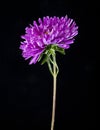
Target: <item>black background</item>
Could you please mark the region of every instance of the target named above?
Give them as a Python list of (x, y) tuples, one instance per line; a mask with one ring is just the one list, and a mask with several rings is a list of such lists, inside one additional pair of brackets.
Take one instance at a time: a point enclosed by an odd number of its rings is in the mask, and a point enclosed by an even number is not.
[(1, 8), (0, 9), (0, 130), (6, 129), (21, 130), (38, 130), (36, 129), (50, 130), (51, 113), (52, 105), (52, 77), (48, 70), (47, 65), (42, 66), (38, 63), (35, 65), (28, 65), (29, 61), (25, 61), (21, 54), (21, 50), (19, 50), (20, 43), (21, 39), (20, 36), (25, 33), (25, 27), (32, 23), (34, 19), (35, 21), (40, 17), (47, 16), (64, 16), (67, 14), (69, 17), (74, 19), (79, 27), (79, 33), (76, 39), (74, 44), (72, 44), (69, 50), (66, 50), (66, 55), (64, 56), (57, 54), (57, 60), (60, 70), (57, 81), (57, 103), (55, 125), (55, 130), (61, 130), (65, 129), (69, 130), (74, 128), (79, 130), (83, 129), (87, 130), (91, 128), (96, 128), (96, 83), (95, 79), (96, 63), (96, 51), (94, 33), (95, 28), (96, 14), (94, 14), (95, 7), (95, 3), (90, 2), (87, 0), (82, 1), (62, 0), (35, 0), (33, 1), (26, 1), (20, 2), (13, 1), (10, 3), (5, 1), (4, 3), (0, 4)]

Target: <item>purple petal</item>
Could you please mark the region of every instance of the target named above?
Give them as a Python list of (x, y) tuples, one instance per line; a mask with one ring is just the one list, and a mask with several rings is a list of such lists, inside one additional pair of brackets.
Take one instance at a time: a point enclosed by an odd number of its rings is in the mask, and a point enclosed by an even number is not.
[(39, 24), (42, 24), (42, 21), (40, 17), (38, 20)]
[(35, 63), (34, 64), (38, 61), (38, 60), (41, 54), (44, 50), (39, 51), (41, 50), (39, 50), (32, 58), (29, 64)]
[(67, 44), (58, 44), (58, 46), (64, 49), (68, 49), (70, 46)]
[(70, 44), (74, 43), (74, 39), (70, 40), (65, 41), (65, 44)]
[(31, 60), (29, 63), (30, 66), (33, 62), (35, 64), (38, 60), (40, 55), (35, 55)]

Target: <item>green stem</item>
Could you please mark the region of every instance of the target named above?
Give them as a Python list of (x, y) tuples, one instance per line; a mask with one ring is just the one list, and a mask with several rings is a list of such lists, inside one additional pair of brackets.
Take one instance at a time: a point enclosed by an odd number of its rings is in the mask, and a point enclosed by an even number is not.
[(51, 67), (51, 65), (49, 61), (49, 59), (47, 62), (49, 70), (53, 77), (52, 65)]
[(52, 109), (52, 113), (51, 126), (51, 130), (55, 129), (54, 128), (55, 116), (56, 102), (56, 86), (57, 74), (57, 70), (56, 66), (57, 68), (56, 59), (56, 55), (53, 55), (53, 98)]

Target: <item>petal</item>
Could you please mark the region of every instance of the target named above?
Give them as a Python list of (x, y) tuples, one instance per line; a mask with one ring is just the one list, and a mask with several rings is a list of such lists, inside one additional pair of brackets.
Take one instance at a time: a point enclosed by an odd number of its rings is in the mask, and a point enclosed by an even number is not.
[(76, 31), (72, 33), (71, 36), (72, 37), (76, 36), (78, 33), (78, 31)]
[(27, 27), (25, 29), (27, 34), (31, 34), (31, 28)]
[(64, 49), (68, 49), (70, 46), (67, 44), (58, 44), (58, 46)]
[(37, 49), (35, 49), (31, 52), (33, 55), (41, 53), (41, 50)]
[(39, 31), (39, 27), (36, 21), (33, 21), (34, 27), (35, 27), (37, 31)]
[(35, 64), (38, 60), (40, 55), (35, 55), (31, 60), (29, 63), (29, 65), (33, 64), (34, 63)]
[(46, 46), (48, 44), (45, 38), (43, 38), (43, 42)]
[(74, 43), (74, 39), (70, 40), (65, 41), (65, 44), (70, 44)]
[(40, 17), (38, 20), (39, 24), (42, 24), (42, 21)]
[(38, 60), (41, 54), (44, 50), (39, 50), (33, 57), (30, 62), (29, 64), (31, 65), (33, 62), (35, 64)]
[(73, 22), (73, 18), (72, 20), (71, 18), (67, 26), (69, 27), (72, 23)]
[(42, 42), (39, 40), (35, 42), (37, 43), (37, 45), (42, 48), (44, 47)]

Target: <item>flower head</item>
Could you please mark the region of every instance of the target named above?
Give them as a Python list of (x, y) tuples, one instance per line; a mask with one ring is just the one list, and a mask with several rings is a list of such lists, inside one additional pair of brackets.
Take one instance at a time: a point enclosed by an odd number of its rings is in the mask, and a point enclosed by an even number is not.
[(21, 38), (25, 40), (22, 42), (21, 43), (20, 48), (22, 51), (22, 56), (26, 59), (32, 58), (29, 64), (36, 63), (39, 59), (42, 53), (46, 52), (46, 49), (50, 46), (59, 51), (66, 49), (68, 49), (70, 46), (70, 44), (74, 43), (74, 38), (78, 33), (78, 27), (73, 19), (68, 18), (67, 16), (63, 17), (60, 18), (55, 16), (53, 17), (52, 17), (46, 16), (48, 17), (43, 17), (43, 19), (39, 18), (38, 20), (38, 24), (36, 21), (33, 21), (33, 25), (31, 25), (28, 27), (26, 27), (25, 31), (26, 31), (25, 35), (22, 35)]

